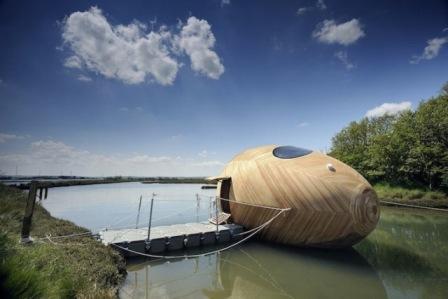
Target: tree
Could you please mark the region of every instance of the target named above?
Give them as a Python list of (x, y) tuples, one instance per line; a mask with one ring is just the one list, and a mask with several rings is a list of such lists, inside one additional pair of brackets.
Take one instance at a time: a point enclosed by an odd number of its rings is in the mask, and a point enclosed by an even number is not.
[(444, 87), (447, 93), (421, 103), (415, 112), (407, 111), (395, 116), (385, 116), (374, 118), (364, 118), (357, 122), (352, 122), (333, 137), (330, 155), (350, 165), (368, 179), (374, 182), (384, 181), (388, 183), (404, 185), (423, 186), (431, 190), (436, 188), (448, 190), (448, 82)]
[(440, 95), (444, 96), (448, 96), (448, 80), (442, 87), (440, 93)]

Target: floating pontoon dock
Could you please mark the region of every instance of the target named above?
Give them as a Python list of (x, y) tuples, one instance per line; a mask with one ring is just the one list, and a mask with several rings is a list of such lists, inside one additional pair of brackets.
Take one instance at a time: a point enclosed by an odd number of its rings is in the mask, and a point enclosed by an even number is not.
[(165, 226), (152, 227), (150, 231), (150, 236), (148, 236), (148, 228), (123, 229), (117, 230), (104, 230), (99, 233), (101, 242), (105, 245), (116, 245), (116, 247), (125, 249), (123, 253), (129, 256), (136, 255), (139, 253), (158, 254), (166, 252), (224, 243), (239, 239), (240, 235), (243, 231), (243, 227), (236, 224), (228, 224), (218, 225), (207, 222), (202, 222), (198, 223), (190, 223)]

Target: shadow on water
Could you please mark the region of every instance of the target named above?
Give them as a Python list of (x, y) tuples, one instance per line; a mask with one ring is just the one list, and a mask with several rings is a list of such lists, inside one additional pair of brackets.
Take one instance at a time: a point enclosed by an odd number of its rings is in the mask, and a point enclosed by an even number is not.
[(155, 296), (173, 298), (177, 297), (206, 298), (341, 298), (387, 298), (385, 290), (376, 272), (362, 256), (354, 250), (339, 251), (319, 250), (305, 250), (255, 242), (251, 242), (233, 250), (210, 256), (193, 259), (185, 259), (166, 262), (162, 260), (154, 261), (146, 261), (139, 259), (128, 259), (128, 266), (129, 276), (126, 285), (122, 288), (121, 297), (145, 297)]

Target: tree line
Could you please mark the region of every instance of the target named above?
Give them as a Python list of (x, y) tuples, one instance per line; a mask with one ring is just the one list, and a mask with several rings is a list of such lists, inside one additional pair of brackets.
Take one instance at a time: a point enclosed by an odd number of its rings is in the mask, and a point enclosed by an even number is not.
[(351, 166), (373, 183), (383, 183), (411, 187), (418, 187), (432, 190), (436, 189), (448, 191), (448, 82), (442, 89), (440, 95), (421, 102), (415, 111), (405, 111), (397, 115), (386, 115), (378, 117), (366, 117), (358, 121), (351, 122), (348, 126), (344, 128), (332, 138), (332, 146), (329, 154)]

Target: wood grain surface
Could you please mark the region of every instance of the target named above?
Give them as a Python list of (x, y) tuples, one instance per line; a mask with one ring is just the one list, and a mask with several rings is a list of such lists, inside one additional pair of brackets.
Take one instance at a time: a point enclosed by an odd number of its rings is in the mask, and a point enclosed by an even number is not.
[[(272, 152), (276, 145), (270, 145), (247, 150), (235, 157), (227, 165), (219, 177), (217, 195), (235, 201), (281, 208), (292, 208), (285, 215), (280, 217), (261, 232), (261, 238), (280, 243), (299, 246), (324, 247), (345, 247), (353, 245), (369, 234), (376, 227), (380, 213), (377, 196), (369, 183), (358, 173), (350, 167), (343, 163), (322, 153), (316, 152), (300, 157), (289, 159), (282, 159), (275, 157)], [(248, 229), (256, 227), (271, 218), (277, 211), (230, 202), (221, 201), (221, 206), (230, 212), (235, 223), (243, 225)], [(333, 165), (333, 171), (329, 169), (328, 164)]]

